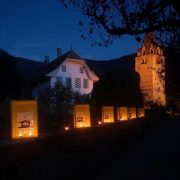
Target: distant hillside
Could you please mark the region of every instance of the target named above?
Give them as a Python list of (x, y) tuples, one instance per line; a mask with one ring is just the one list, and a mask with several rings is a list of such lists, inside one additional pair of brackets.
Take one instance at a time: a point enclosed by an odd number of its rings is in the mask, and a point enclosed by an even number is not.
[(5, 55), (9, 55), (7, 52), (1, 49), (0, 50), (0, 56)]
[[(0, 90), (0, 101), (4, 97), (8, 97), (8, 96), (16, 98), (23, 94), (27, 92), (27, 94), (31, 95), (31, 89), (33, 84), (44, 77), (45, 72), (46, 74), (47, 67), (44, 63), (19, 57), (15, 57), (11, 55), (4, 50), (0, 49), (0, 81), (1, 85)], [(112, 87), (117, 89), (123, 86), (119, 91), (121, 95), (126, 92), (125, 89), (128, 88), (129, 93), (132, 94), (131, 92), (136, 91), (140, 87), (137, 87), (137, 83), (139, 83), (138, 76), (134, 71), (135, 67), (135, 58), (136, 54), (132, 54), (107, 61), (103, 61), (89, 60), (91, 59), (86, 60), (88, 65), (100, 78), (100, 82), (98, 82), (93, 93), (98, 95), (99, 91), (97, 87), (103, 90), (103, 88), (98, 85), (99, 83), (104, 86), (103, 84), (104, 83), (107, 87), (109, 82), (109, 93), (114, 91)], [(180, 76), (178, 76), (180, 68), (180, 54), (172, 52), (165, 52), (166, 58), (166, 90), (170, 95), (177, 94), (180, 90)], [(134, 85), (135, 89), (129, 86), (126, 86), (126, 83), (134, 83), (135, 80), (136, 84)], [(133, 79), (133, 77), (134, 76), (137, 78)], [(102, 84), (101, 78), (103, 80)], [(106, 83), (105, 81), (110, 81)], [(140, 97), (137, 93), (136, 95)], [(130, 105), (132, 103), (129, 101)], [(107, 77), (110, 76), (110, 78)]]
[(143, 100), (141, 93), (140, 94), (139, 81), (140, 81), (139, 76), (135, 71), (135, 55), (137, 54), (132, 54), (125, 56), (107, 61), (99, 61), (87, 60), (87, 63), (90, 67), (93, 70), (100, 76), (100, 80), (96, 83), (95, 84), (92, 93), (91, 99), (91, 103), (96, 105), (96, 108), (97, 112), (101, 112), (100, 108), (104, 105), (112, 105), (116, 107), (123, 106), (142, 106)]
[(135, 67), (135, 55), (137, 54), (132, 54), (118, 58), (106, 61), (102, 61), (88, 60), (87, 61), (88, 66), (93, 70), (99, 75), (100, 75), (100, 76), (109, 71), (134, 71)]
[(31, 97), (32, 85), (35, 81), (44, 75), (45, 67), (43, 63), (23, 58), (19, 57), (15, 57), (11, 55), (5, 51), (1, 49), (0, 50), (0, 81), (1, 85), (0, 90), (0, 101), (4, 100), (5, 98), (10, 97), (14, 99), (29, 97)]
[(25, 83), (25, 85), (33, 84), (35, 82), (43, 76), (46, 70), (46, 67), (44, 63), (32, 60), (26, 59), (27, 58), (16, 57), (17, 61), (16, 66), (19, 73), (22, 77)]
[(17, 59), (12, 56), (6, 52), (2, 50), (0, 50), (0, 84), (1, 82), (0, 91), (0, 101), (4, 99), (5, 98), (10, 97), (14, 97), (17, 95), (18, 97), (18, 94), (17, 94), (20, 88), (20, 76), (17, 70), (16, 65)]

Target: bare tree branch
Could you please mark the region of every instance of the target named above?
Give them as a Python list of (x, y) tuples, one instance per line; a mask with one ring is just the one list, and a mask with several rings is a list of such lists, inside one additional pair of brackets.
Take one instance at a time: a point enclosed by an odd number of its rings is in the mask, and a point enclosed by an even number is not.
[[(104, 35), (102, 39), (101, 34), (106, 34), (107, 39), (111, 38), (112, 39), (119, 37), (126, 34), (129, 35), (138, 35), (152, 31), (156, 31), (159, 36), (159, 42), (168, 47), (168, 45), (173, 43), (179, 51), (180, 33), (179, 34), (180, 25), (180, 13), (177, 4), (175, 0), (169, 1), (171, 0), (131, 0), (133, 1), (125, 0), (60, 0), (62, 4), (66, 7), (72, 6), (80, 10), (83, 14), (89, 18), (90, 23), (84, 22), (86, 28), (90, 30), (88, 34), (85, 33), (84, 36), (93, 36), (99, 34), (99, 39), (101, 41), (106, 42), (105, 45), (107, 45), (107, 42), (111, 42), (106, 40)], [(164, 40), (165, 35), (167, 35), (170, 34), (171, 38)], [(95, 34), (93, 30), (98, 29), (99, 33)]]

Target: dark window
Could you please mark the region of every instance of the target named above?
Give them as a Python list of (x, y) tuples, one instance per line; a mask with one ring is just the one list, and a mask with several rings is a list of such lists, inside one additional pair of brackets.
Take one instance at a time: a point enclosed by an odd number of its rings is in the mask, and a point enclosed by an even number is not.
[(147, 60), (143, 58), (142, 60), (142, 64), (146, 64), (147, 62)]
[(62, 86), (63, 84), (63, 79), (60, 75), (59, 77), (56, 77), (56, 81), (57, 85), (58, 85)]
[(66, 80), (66, 86), (67, 88), (71, 88), (72, 86), (71, 78), (69, 77), (67, 77)]
[(161, 64), (161, 59), (157, 58), (159, 59), (156, 59), (156, 63), (159, 64)]
[(83, 84), (84, 84), (84, 88), (89, 88), (89, 83), (88, 79), (84, 79)]
[(66, 65), (62, 65), (62, 71), (65, 72), (66, 72)]
[(82, 67), (80, 67), (80, 73), (84, 73), (84, 68)]
[(81, 79), (79, 78), (75, 78), (75, 88), (81, 88)]

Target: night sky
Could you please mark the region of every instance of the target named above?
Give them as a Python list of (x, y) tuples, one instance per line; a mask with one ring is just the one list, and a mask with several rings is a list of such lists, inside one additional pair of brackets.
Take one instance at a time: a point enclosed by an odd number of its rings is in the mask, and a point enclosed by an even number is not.
[(99, 60), (103, 60), (116, 58), (128, 54), (137, 52), (137, 50), (141, 45), (141, 43), (137, 43), (134, 37), (128, 36), (124, 36), (118, 40), (112, 45), (107, 48), (105, 47), (97, 47), (99, 46), (92, 47), (90, 41), (84, 40), (80, 38), (80, 34), (78, 24), (79, 20), (84, 18), (82, 16), (78, 11), (70, 9), (65, 9), (62, 5), (58, 0), (0, 0), (0, 48), (6, 51), (15, 56), (19, 56), (36, 60), (43, 61), (45, 55), (49, 55), (51, 60), (56, 59), (56, 48), (61, 46), (63, 54), (70, 49), (72, 44), (72, 49), (76, 51), (81, 57)]

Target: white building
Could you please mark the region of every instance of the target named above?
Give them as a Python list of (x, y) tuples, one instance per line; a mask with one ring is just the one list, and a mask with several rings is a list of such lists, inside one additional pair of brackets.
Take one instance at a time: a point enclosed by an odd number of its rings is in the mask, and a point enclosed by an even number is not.
[[(53, 61), (47, 64), (47, 70), (45, 76), (48, 80), (51, 87), (54, 87), (56, 83), (58, 83), (73, 90), (74, 92), (78, 92), (82, 95), (87, 95), (91, 93), (93, 89), (93, 84), (100, 79), (99, 78), (88, 66), (87, 67), (86, 61), (81, 58), (78, 54), (71, 50), (61, 56), (58, 52), (59, 56), (59, 57)], [(38, 89), (42, 89), (44, 83), (40, 83), (35, 89), (34, 94), (36, 94)]]

